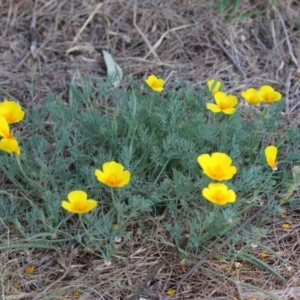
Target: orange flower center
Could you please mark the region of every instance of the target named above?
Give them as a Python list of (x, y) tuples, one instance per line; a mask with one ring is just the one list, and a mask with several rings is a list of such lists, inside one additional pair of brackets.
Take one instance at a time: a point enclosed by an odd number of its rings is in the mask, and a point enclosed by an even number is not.
[(153, 80), (151, 83), (151, 85), (154, 89), (155, 88), (161, 87), (160, 86), (157, 80)]
[(269, 101), (273, 101), (274, 99), (274, 98), (273, 94), (269, 93), (267, 93), (263, 95), (264, 100), (268, 102)]
[(222, 192), (223, 191), (218, 190), (216, 191), (215, 192), (213, 196), (214, 201), (217, 203), (222, 203), (224, 200), (224, 196)]
[(14, 122), (15, 118), (14, 120), (14, 117), (12, 113), (7, 113), (5, 116), (5, 117), (8, 122), (9, 123)]
[(219, 106), (219, 108), (223, 110), (224, 109), (230, 108), (231, 107), (229, 103), (224, 99), (225, 100), (220, 101)]
[(81, 201), (76, 201), (78, 202), (74, 203), (74, 209), (78, 211), (85, 211), (87, 207), (87, 203), (80, 200)]
[(107, 184), (111, 186), (117, 186), (122, 182), (121, 178), (114, 174), (110, 174), (107, 179)]
[(209, 172), (210, 176), (217, 180), (221, 180), (224, 176), (223, 167), (221, 165), (217, 165), (215, 166), (209, 170)]

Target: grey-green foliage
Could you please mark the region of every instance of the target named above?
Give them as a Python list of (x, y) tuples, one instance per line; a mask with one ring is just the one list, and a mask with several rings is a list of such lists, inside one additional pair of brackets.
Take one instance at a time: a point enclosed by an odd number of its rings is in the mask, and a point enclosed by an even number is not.
[[(112, 239), (117, 233), (112, 230), (112, 225), (120, 221), (124, 226), (131, 220), (144, 218), (150, 214), (155, 217), (163, 215), (165, 228), (178, 244), (186, 232), (190, 235), (188, 249), (198, 252), (198, 246), (208, 241), (228, 235), (234, 228), (235, 220), (239, 220), (241, 212), (260, 204), (257, 199), (268, 199), (274, 202), (273, 191), (275, 185), (279, 190), (285, 183), (285, 179), (290, 178), (287, 161), (283, 161), (280, 169), (272, 180), (267, 180), (272, 172), (265, 162), (263, 150), (270, 135), (275, 134), (282, 104), (278, 103), (268, 108), (268, 116), (261, 118), (250, 111), (257, 120), (255, 123), (238, 111), (235, 115), (214, 114), (206, 109), (206, 102), (213, 100), (203, 87), (192, 88), (188, 83), (180, 82), (164, 94), (155, 93), (151, 91), (141, 92), (135, 81), (131, 89), (111, 89), (107, 84), (89, 79), (78, 86), (70, 85), (70, 98), (66, 101), (49, 95), (33, 108), (27, 115), (25, 121), (26, 133), (21, 140), (21, 165), (27, 177), (22, 176), (17, 163), (6, 154), (1, 154), (0, 159), (1, 168), (14, 187), (15, 194), (21, 191), (27, 195), (22, 201), (23, 205), (15, 205), (13, 210), (9, 208), (12, 198), (3, 196), (0, 207), (5, 222), (14, 221), (17, 215), (19, 222), (26, 221), (29, 225), (24, 230), (26, 235), (45, 231), (59, 233), (69, 239), (68, 229), (72, 228), (74, 234), (81, 232), (81, 226), (77, 219), (61, 209), (61, 202), (72, 189), (84, 189), (92, 199), (99, 200), (99, 205), (95, 210), (83, 217), (83, 221), (91, 236), (86, 237), (87, 248), (93, 244), (93, 235), (100, 237), (108, 242), (99, 251), (106, 254), (111, 247)], [(197, 158), (200, 154), (220, 151), (230, 155), (238, 169), (237, 174), (227, 185), (237, 192), (237, 201), (225, 207), (216, 208), (202, 197), (201, 190), (211, 182), (202, 172), (197, 162)], [(103, 162), (114, 160), (123, 164), (132, 174), (131, 184), (121, 189), (115, 189), (115, 197), (119, 200), (114, 205), (109, 189), (97, 181), (94, 174), (96, 168), (101, 168)], [(294, 158), (299, 160), (299, 155), (294, 154)]]

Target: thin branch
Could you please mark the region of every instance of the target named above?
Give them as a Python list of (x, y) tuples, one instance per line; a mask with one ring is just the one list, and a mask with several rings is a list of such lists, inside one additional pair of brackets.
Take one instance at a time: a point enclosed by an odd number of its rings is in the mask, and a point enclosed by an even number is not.
[(291, 59), (297, 67), (299, 70), (299, 65), (297, 60), (293, 52), (293, 50), (290, 41), (285, 24), (283, 19), (277, 8), (274, 6), (273, 5), (273, 9), (277, 14), (282, 25), (286, 39), (287, 44), (289, 51), (289, 52)]
[[(134, 6), (133, 24), (137, 30), (144, 40), (146, 44), (150, 50), (150, 54), (151, 52), (155, 58), (159, 60), (159, 57), (157, 53), (156, 53), (154, 48), (149, 41), (145, 35), (142, 31), (137, 25), (136, 23), (137, 7), (137, 1), (135, 1)], [(148, 57), (148, 54), (147, 55)]]
[(178, 249), (182, 248), (188, 240), (188, 238), (184, 238), (177, 247), (174, 247), (170, 253), (164, 258), (164, 260), (160, 262), (157, 266), (148, 276), (144, 281), (142, 285), (140, 286), (131, 299), (132, 300), (138, 300), (141, 292), (145, 288), (148, 283), (158, 272), (170, 259)]
[(247, 77), (244, 71), (239, 64), (233, 57), (225, 47), (213, 36), (212, 39), (222, 50), (232, 62), (234, 65), (239, 71), (240, 72), (244, 79), (245, 81), (247, 78)]

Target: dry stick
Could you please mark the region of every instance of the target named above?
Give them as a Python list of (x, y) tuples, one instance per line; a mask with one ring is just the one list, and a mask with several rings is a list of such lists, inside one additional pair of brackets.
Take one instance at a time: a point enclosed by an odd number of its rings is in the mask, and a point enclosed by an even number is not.
[(208, 258), (216, 253), (226, 246), (234, 236), (240, 232), (245, 226), (259, 215), (267, 208), (268, 203), (266, 203), (253, 215), (249, 218), (247, 219), (238, 227), (235, 230), (224, 242), (219, 245), (215, 246), (215, 248), (211, 251), (203, 256), (177, 283), (177, 293), (180, 287), (180, 286), (187, 278), (191, 276), (193, 272), (203, 264), (203, 262), (207, 260)]
[(154, 48), (151, 44), (147, 38), (141, 30), (137, 25), (136, 22), (137, 6), (137, 1), (135, 0), (134, 6), (134, 10), (133, 23), (134, 26), (142, 37), (150, 50), (154, 57), (159, 60), (159, 57), (157, 53), (156, 53)]
[(224, 46), (213, 36), (212, 39), (222, 50), (228, 57), (232, 62), (234, 65), (239, 71), (243, 77), (245, 81), (247, 78), (247, 77), (245, 73), (239, 64), (232, 56)]
[(170, 29), (163, 33), (159, 39), (146, 55), (144, 58), (145, 59), (157, 49), (162, 42), (165, 37), (171, 32), (179, 30), (190, 27), (193, 25), (191, 24), (186, 24), (188, 25), (184, 25), (180, 26)]
[(35, 296), (32, 300), (36, 300), (41, 296), (45, 295), (46, 291), (47, 291), (56, 284), (63, 280), (68, 274), (70, 270), (70, 268), (67, 268), (63, 275), (55, 281), (53, 282), (45, 288), (42, 292)]
[(140, 286), (131, 299), (132, 300), (138, 300), (139, 298), (139, 296), (143, 289), (147, 284), (157, 273), (166, 263), (173, 255), (176, 251), (178, 249), (183, 247), (186, 242), (187, 242), (188, 238), (184, 238), (177, 247), (174, 247), (172, 251), (165, 257), (163, 261), (161, 261), (157, 267), (151, 272), (145, 280), (143, 284)]
[(294, 54), (293, 51), (288, 35), (286, 27), (283, 19), (277, 8), (274, 6), (273, 5), (273, 9), (277, 14), (279, 18), (283, 28), (286, 39), (287, 44), (289, 51), (290, 56), (292, 60), (299, 70), (299, 65), (297, 59), (296, 59)]
[(31, 45), (30, 46), (30, 52), (34, 59), (37, 55), (37, 46), (39, 38), (38, 34), (36, 30), (36, 15), (35, 10), (37, 1), (36, 3), (35, 1), (35, 5), (32, 16), (32, 19), (29, 31), (29, 36)]
[(98, 12), (103, 5), (104, 3), (102, 2), (97, 5), (95, 9), (92, 13), (87, 19), (73, 40), (73, 42), (72, 42), (70, 47), (72, 47), (77, 41), (79, 37), (86, 27), (91, 21)]
[(289, 104), (289, 94), (290, 90), (291, 78), (292, 72), (295, 70), (290, 70), (286, 80), (286, 90), (285, 94), (286, 102), (286, 113), (288, 114), (292, 111)]

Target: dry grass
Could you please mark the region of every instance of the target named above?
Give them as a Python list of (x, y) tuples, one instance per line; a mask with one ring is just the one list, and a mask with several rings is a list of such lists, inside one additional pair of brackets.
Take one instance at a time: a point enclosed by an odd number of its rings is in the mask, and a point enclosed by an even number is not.
[[(300, 42), (299, 19), (300, 1), (283, 0), (274, 8), (261, 1), (242, 1), (239, 16), (256, 11), (265, 12), (254, 17), (238, 21), (225, 22), (225, 17), (209, 8), (200, 0), (145, 1), (131, 0), (106, 0), (102, 3), (92, 0), (40, 0), (35, 2), (27, 0), (0, 1), (0, 86), (28, 107), (32, 106), (29, 94), (23, 83), (31, 81), (33, 64), (37, 62), (37, 70), (34, 76), (35, 90), (34, 97), (38, 99), (49, 93), (67, 97), (68, 85), (77, 69), (83, 77), (90, 75), (95, 78), (105, 76), (105, 67), (100, 53), (102, 49), (109, 49), (126, 74), (139, 79), (150, 73), (155, 73), (162, 77), (183, 78), (197, 84), (204, 84), (208, 78), (216, 77), (224, 82), (228, 91), (237, 92), (249, 86), (258, 86), (262, 83), (274, 86), (285, 95), (287, 100), (286, 113), (293, 123), (298, 122)], [(106, 266), (100, 261), (76, 247), (59, 250), (54, 253), (29, 249), (25, 250), (16, 249), (0, 253), (1, 298), (8, 300), (23, 299), (131, 299), (152, 271), (162, 262), (161, 266), (141, 291), (141, 295), (147, 299), (176, 299), (167, 295), (168, 288), (174, 288), (179, 280), (199, 258), (190, 256), (185, 263), (180, 261), (169, 237), (165, 236), (159, 221), (150, 218), (145, 221), (132, 224), (132, 239), (118, 250), (111, 266)], [(238, 264), (221, 262), (217, 255), (207, 260), (204, 265), (183, 283), (177, 299), (229, 299), (236, 297), (241, 300), (250, 297), (263, 300), (272, 298), (235, 283), (239, 282), (249, 283), (271, 292), (280, 299), (300, 299), (300, 273), (299, 216), (297, 211), (287, 211), (287, 217), (293, 224), (287, 231), (281, 227), (283, 219), (277, 215), (265, 225), (269, 232), (261, 242), (281, 256), (283, 261), (272, 255), (263, 260), (288, 280), (284, 283), (268, 272), (243, 261), (240, 269)], [(0, 235), (3, 240), (15, 239), (13, 228), (3, 228)], [(253, 247), (252, 254), (257, 257), (265, 250)], [(234, 278), (235, 284), (210, 272)], [(27, 266), (35, 266), (34, 274), (25, 274)], [(79, 290), (81, 294), (72, 293), (69, 289)]]

